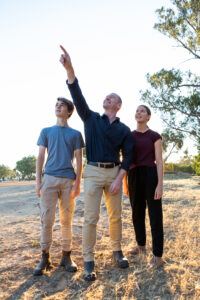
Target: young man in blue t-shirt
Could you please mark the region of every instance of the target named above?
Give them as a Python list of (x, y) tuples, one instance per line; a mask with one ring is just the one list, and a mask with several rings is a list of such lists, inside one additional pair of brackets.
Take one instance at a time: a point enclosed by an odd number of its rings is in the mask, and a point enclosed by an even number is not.
[[(39, 147), (39, 152), (36, 165), (36, 190), (38, 197), (40, 197), (41, 222), (42, 226), (41, 233), (41, 240), (42, 258), (40, 262), (33, 272), (34, 275), (42, 275), (45, 270), (52, 266), (49, 253), (52, 242), (52, 230), (55, 218), (57, 200), (59, 199), (59, 204), (62, 238), (62, 254), (61, 265), (64, 266), (67, 271), (72, 272), (77, 271), (77, 265), (71, 260), (72, 232), (72, 218), (75, 206), (75, 197), (79, 195), (82, 170), (82, 149), (84, 146), (83, 138), (80, 132), (68, 126), (68, 120), (72, 114), (74, 109), (74, 105), (71, 101), (64, 98), (58, 98), (56, 103), (55, 112), (57, 119), (56, 125), (42, 129), (37, 144)], [(42, 173), (46, 150), (48, 153), (44, 171)], [(72, 164), (74, 156), (76, 159), (76, 175)]]

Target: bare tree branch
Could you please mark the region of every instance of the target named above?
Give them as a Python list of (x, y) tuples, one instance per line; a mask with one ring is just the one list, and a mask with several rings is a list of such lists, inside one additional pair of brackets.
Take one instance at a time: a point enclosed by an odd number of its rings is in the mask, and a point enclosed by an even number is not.
[(195, 32), (196, 34), (197, 32), (197, 28), (196, 28), (191, 24), (187, 18), (185, 18), (185, 20), (189, 25)]
[[(198, 58), (194, 57), (192, 58), (190, 58), (183, 61), (176, 65), (180, 65), (191, 60), (194, 60)], [(182, 48), (182, 46), (175, 46), (178, 47)], [(199, 49), (199, 51), (200, 51), (200, 50)]]
[(169, 157), (172, 153), (175, 153), (175, 151), (173, 152), (174, 147), (175, 149), (176, 144), (174, 143), (171, 149), (167, 155), (166, 156), (165, 158), (164, 156), (164, 164), (166, 162)]
[[(167, 120), (162, 119), (162, 120), (166, 125), (167, 123), (167, 126), (175, 130), (176, 130), (187, 133), (191, 135), (191, 132), (189, 130), (185, 130), (179, 127), (175, 126), (173, 126), (166, 121)], [(200, 135), (197, 134), (197, 137), (200, 138)]]
[(200, 89), (200, 84), (181, 84), (183, 85), (178, 85), (174, 88), (185, 87), (199, 87)]
[(192, 117), (197, 117), (198, 118), (196, 113), (194, 114), (190, 113), (186, 113), (188, 112), (182, 110), (176, 106), (170, 101), (166, 99), (165, 98), (162, 94), (161, 96), (163, 101), (164, 101), (171, 105), (173, 108), (174, 109), (185, 115), (189, 117), (194, 116)]
[(200, 56), (198, 55), (192, 50), (184, 44), (185, 43), (181, 41), (177, 36), (173, 35), (174, 38), (180, 43), (181, 43), (182, 46), (190, 52), (197, 58), (200, 59)]

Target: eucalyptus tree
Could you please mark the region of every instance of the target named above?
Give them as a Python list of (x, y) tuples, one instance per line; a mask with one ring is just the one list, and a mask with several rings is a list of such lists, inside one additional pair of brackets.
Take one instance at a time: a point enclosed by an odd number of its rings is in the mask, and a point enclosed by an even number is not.
[[(200, 78), (197, 74), (193, 74), (190, 70), (185, 72), (178, 69), (165, 70), (164, 68), (154, 74), (147, 74), (147, 80), (150, 86), (146, 91), (141, 91), (141, 100), (148, 103), (155, 111), (159, 111), (166, 128), (170, 128), (172, 130), (182, 132), (182, 134), (189, 136), (195, 141), (197, 146), (200, 147)], [(154, 24), (154, 28), (176, 42), (177, 46), (184, 48), (187, 52), (190, 59), (196, 60), (198, 65), (200, 62), (200, 0), (172, 0), (173, 8), (166, 8), (162, 7), (156, 11), (158, 18), (158, 23)]]

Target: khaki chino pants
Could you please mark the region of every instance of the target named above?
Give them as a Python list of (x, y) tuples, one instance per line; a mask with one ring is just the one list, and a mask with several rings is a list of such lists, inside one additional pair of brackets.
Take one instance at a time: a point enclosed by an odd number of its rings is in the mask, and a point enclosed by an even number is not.
[(56, 211), (56, 205), (59, 198), (59, 212), (61, 225), (62, 239), (62, 250), (67, 251), (71, 251), (72, 241), (72, 217), (74, 212), (75, 204), (75, 199), (70, 198), (70, 193), (74, 180), (70, 178), (62, 178), (49, 175), (45, 174), (42, 178), (41, 190), (40, 205), (41, 225), (42, 223), (41, 234), (41, 240), (40, 244), (43, 251), (49, 252), (52, 242), (52, 229), (54, 224)]
[(89, 165), (86, 165), (84, 173), (84, 193), (85, 209), (84, 213), (83, 236), (83, 257), (85, 262), (94, 260), (94, 247), (96, 243), (96, 226), (99, 219), (101, 199), (104, 192), (105, 201), (109, 217), (109, 229), (111, 245), (112, 251), (116, 251), (121, 250), (122, 227), (121, 216), (122, 207), (121, 203), (122, 195), (122, 187), (117, 194), (113, 195), (109, 194), (109, 188), (112, 183), (117, 176), (119, 172), (119, 166), (112, 168), (105, 169)]

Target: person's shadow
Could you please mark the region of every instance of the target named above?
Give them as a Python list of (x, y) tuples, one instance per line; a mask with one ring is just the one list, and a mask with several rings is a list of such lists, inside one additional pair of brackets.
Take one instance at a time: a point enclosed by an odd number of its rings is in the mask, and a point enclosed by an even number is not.
[[(23, 299), (20, 297), (24, 296), (26, 300), (27, 299), (32, 299), (31, 291), (31, 287), (35, 286), (34, 291), (35, 291), (34, 298), (42, 299), (42, 298), (48, 296), (46, 295), (51, 296), (66, 289), (66, 284), (68, 280), (72, 280), (76, 273), (70, 273), (65, 271), (63, 267), (59, 266), (59, 264), (54, 262), (53, 267), (53, 268), (46, 272), (41, 276), (34, 276), (32, 275), (33, 271), (34, 268), (19, 268), (19, 277), (20, 275), (21, 274), (26, 275), (27, 273), (28, 278), (25, 282), (20, 285), (14, 292), (13, 294), (6, 298), (4, 299), (7, 300), (14, 300)], [(48, 286), (52, 288), (49, 291)], [(3, 274), (4, 270), (1, 271)], [(7, 269), (6, 269), (7, 272), (9, 270)], [(76, 289), (76, 287), (73, 288)]]
[(111, 264), (108, 264), (104, 271), (100, 274), (102, 282), (105, 282), (102, 299), (136, 299), (140, 300), (147, 299), (175, 299), (171, 292), (168, 284), (170, 281), (169, 275), (165, 271), (164, 266), (155, 271), (148, 266), (147, 257), (143, 254), (136, 257), (131, 257), (127, 255), (129, 262), (129, 268), (125, 269), (120, 269), (115, 267)]

